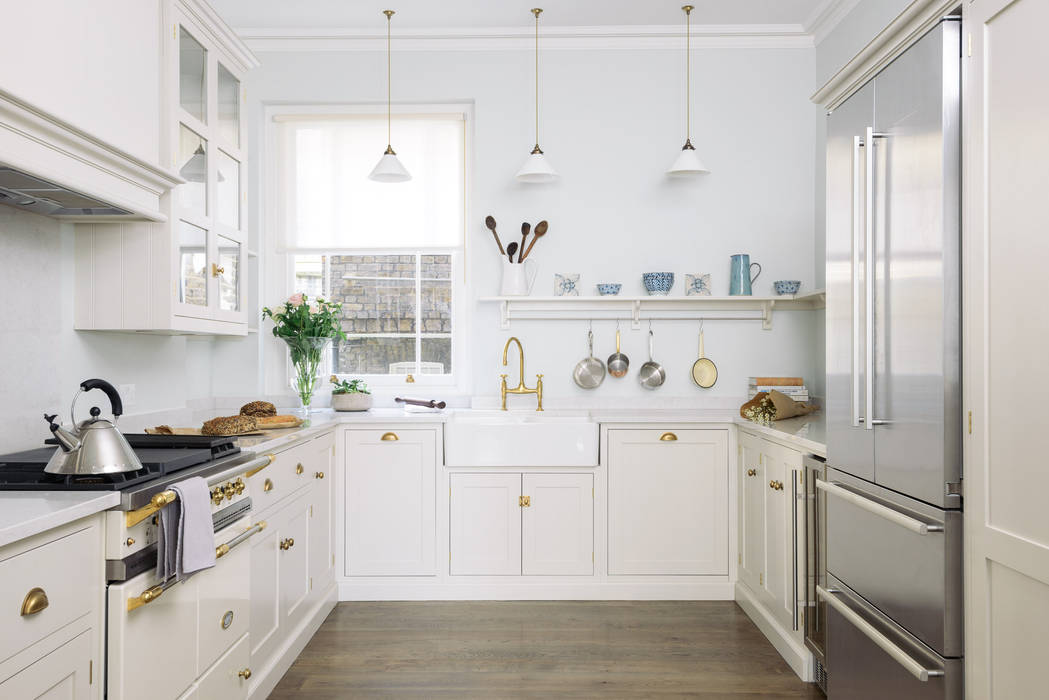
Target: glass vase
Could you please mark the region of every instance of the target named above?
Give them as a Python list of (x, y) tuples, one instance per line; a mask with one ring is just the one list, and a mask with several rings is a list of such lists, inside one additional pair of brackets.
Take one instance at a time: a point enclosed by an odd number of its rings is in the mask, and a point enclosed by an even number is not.
[(331, 337), (283, 337), (288, 346), (292, 363), (294, 367), (294, 384), (295, 390), (301, 402), (303, 418), (308, 418), (314, 393), (318, 380), (318, 372), (322, 363), (325, 351), (332, 341)]

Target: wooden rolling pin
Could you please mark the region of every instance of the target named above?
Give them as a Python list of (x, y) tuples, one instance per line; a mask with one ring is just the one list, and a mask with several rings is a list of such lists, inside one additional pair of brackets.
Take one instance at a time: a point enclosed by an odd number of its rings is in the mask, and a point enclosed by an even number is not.
[(403, 403), (408, 405), (419, 406), (429, 408), (444, 409), (447, 404), (443, 401), (414, 399), (408, 398), (396, 397), (394, 402)]

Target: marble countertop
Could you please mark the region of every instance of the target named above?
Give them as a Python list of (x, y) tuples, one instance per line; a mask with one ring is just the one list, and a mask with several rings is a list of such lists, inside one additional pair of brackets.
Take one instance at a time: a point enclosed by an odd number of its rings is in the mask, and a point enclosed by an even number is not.
[(0, 493), (0, 547), (111, 508), (120, 504), (119, 492), (109, 491), (101, 492), (97, 491), (83, 492), (8, 491)]
[(774, 422), (768, 425), (759, 424), (737, 417), (736, 422), (741, 428), (779, 440), (820, 456), (826, 457), (826, 422), (824, 414), (820, 411), (814, 414)]

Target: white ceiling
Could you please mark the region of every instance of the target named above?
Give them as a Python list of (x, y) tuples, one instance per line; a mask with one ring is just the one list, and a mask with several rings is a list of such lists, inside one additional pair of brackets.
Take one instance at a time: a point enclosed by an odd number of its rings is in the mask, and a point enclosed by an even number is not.
[[(210, 0), (212, 4), (229, 25), (236, 28), (307, 28), (334, 27), (359, 29), (382, 28), (386, 22), (380, 11), (393, 8), (397, 13), (393, 20), (396, 27), (421, 29), (503, 27), (529, 26), (534, 22), (529, 9), (539, 4), (544, 10), (541, 20), (544, 26), (563, 26), (570, 27), (671, 25), (684, 22), (681, 0), (268, 0)], [(690, 0), (696, 8), (692, 14), (693, 24), (718, 25), (800, 25), (807, 28), (832, 4), (832, 0)]]

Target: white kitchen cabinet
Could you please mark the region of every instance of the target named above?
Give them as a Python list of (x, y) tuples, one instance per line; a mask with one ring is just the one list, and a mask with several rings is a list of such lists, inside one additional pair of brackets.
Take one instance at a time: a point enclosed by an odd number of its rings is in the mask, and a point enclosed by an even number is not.
[(741, 430), (739, 435), (740, 453), (740, 578), (770, 615), (792, 634), (800, 638), (803, 626), (802, 609), (797, 601), (803, 594), (805, 531), (804, 504), (799, 498), (803, 495), (803, 456), (801, 452), (748, 432)]
[(728, 573), (728, 431), (723, 429), (641, 430), (614, 429), (608, 431), (608, 530), (610, 575), (652, 574), (673, 575), (724, 575)]
[(537, 473), (522, 475), (522, 491), (526, 505), (521, 508), (522, 524), (522, 574), (527, 575), (592, 575), (594, 567), (594, 491), (592, 474), (556, 474)]
[(522, 571), (521, 551), (522, 503), (521, 473), (502, 474), (451, 474), (450, 482), (450, 574), (455, 575), (520, 575)]
[(202, 675), (196, 685), (196, 699), (201, 700), (243, 700), (248, 696), (250, 673), (250, 643), (246, 634), (235, 644), (209, 669)]
[(346, 430), (345, 435), (345, 464), (343, 485), (345, 516), (345, 576), (432, 576), (436, 574), (436, 510), (437, 434), (433, 429), (399, 429), (393, 430)]
[[(82, 633), (10, 678), (0, 683), (0, 697), (23, 700), (86, 700), (90, 697), (99, 697), (100, 693), (91, 691), (95, 682), (92, 658), (91, 630)], [(101, 685), (100, 680), (96, 688)]]
[(739, 435), (740, 502), (739, 515), (739, 579), (756, 591), (760, 590), (764, 584), (765, 562), (765, 501), (766, 489), (763, 483), (765, 469), (762, 459), (761, 445), (765, 442), (742, 431)]
[(304, 475), (313, 481), (311, 488), (310, 513), (309, 573), (311, 592), (317, 596), (334, 581), (335, 569), (334, 540), (335, 531), (334, 512), (334, 477), (333, 473), (335, 446), (329, 439), (306, 445), (310, 450), (308, 461), (310, 471)]
[(185, 181), (162, 198), (162, 212), (168, 221), (160, 223), (89, 223), (77, 225), (75, 328), (83, 330), (132, 330), (156, 332), (245, 335), (248, 329), (247, 298), (248, 231), (246, 126), (241, 116), (243, 75), (258, 62), (212, 11), (202, 11), (200, 0), (173, 0), (168, 12), (170, 30), (163, 33), (165, 63), (160, 70), (164, 109), (161, 120), (161, 164), (177, 172)]
[(588, 473), (458, 473), (450, 475), (450, 574), (455, 575), (593, 575), (594, 499), (593, 475)]

